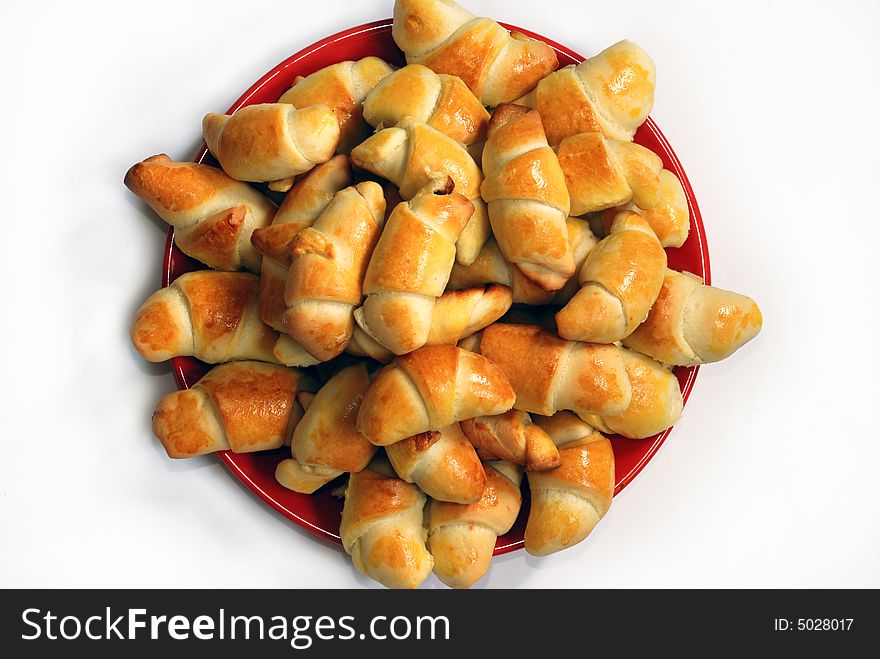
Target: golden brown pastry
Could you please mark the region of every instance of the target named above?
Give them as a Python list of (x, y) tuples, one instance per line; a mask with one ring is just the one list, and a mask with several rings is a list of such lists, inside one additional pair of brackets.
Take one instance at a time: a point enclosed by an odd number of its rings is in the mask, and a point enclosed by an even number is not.
[(351, 149), (365, 139), (372, 132), (363, 117), (363, 104), (366, 98), (379, 82), (394, 70), (391, 66), (379, 58), (370, 56), (356, 61), (345, 61), (327, 66), (305, 77), (299, 76), (295, 79), (293, 86), (281, 96), (278, 103), (288, 103), (299, 109), (315, 105), (324, 104), (331, 109), (340, 127), (340, 139), (337, 148), (337, 153), (349, 153)]
[(379, 372), (367, 391), (358, 416), (358, 428), (373, 444), (385, 446), (430, 430), (439, 430), (455, 422), (477, 416), (501, 414), (513, 406), (516, 396), (502, 370), (482, 356), (451, 346), (428, 346), (400, 358)]
[(537, 88), (516, 103), (537, 109), (544, 119), (548, 140), (553, 147), (569, 136), (587, 132), (600, 132), (611, 139), (632, 140), (636, 131), (648, 117), (653, 106), (656, 77), (655, 65), (647, 53), (634, 43), (623, 40), (579, 64), (566, 67), (549, 75), (538, 83)]
[[(536, 414), (551, 415), (560, 410), (571, 410), (579, 414), (615, 415), (623, 412), (630, 404), (632, 392), (620, 348), (614, 345), (603, 345), (565, 341), (549, 330), (534, 326), (496, 323), (483, 330), (479, 347), (481, 354), (504, 373), (516, 393), (515, 409)], [(469, 416), (492, 416), (484, 413)]]
[(475, 17), (452, 0), (395, 0), (392, 34), (398, 46), (405, 53), (408, 63), (420, 63), (438, 73), (444, 73), (460, 77), (480, 100), (483, 105), (493, 106), (514, 100), (534, 88), (538, 82), (559, 65), (556, 54), (548, 45), (528, 38), (519, 33), (510, 33), (492, 19)]
[(571, 199), (571, 215), (579, 216), (632, 202), (639, 208), (652, 208), (660, 201), (660, 173), (663, 168), (662, 160), (650, 150), (632, 142), (605, 138), (601, 133), (583, 133), (568, 137), (560, 143), (557, 153)]
[(430, 574), (433, 567), (433, 560), (425, 545), (426, 531), (423, 525), (423, 514), (426, 498), (416, 485), (410, 484), (396, 477), (387, 462), (376, 457), (368, 468), (351, 475), (346, 491), (340, 527), (340, 536), (344, 549), (351, 555), (354, 566), (363, 574), (390, 588), (417, 588)]
[(173, 162), (165, 153), (151, 157), (131, 167), (125, 177), (125, 185), (152, 208), (162, 220), (175, 228), (174, 243), (186, 254), (213, 268), (221, 270), (241, 270), (260, 271), (260, 256), (250, 242), (253, 231), (270, 223), (276, 211), (274, 204), (250, 186), (233, 179), (217, 168), (190, 162)]
[(556, 316), (559, 336), (566, 339), (600, 343), (612, 343), (629, 336), (646, 317), (660, 292), (667, 263), (666, 254), (650, 227), (637, 214), (624, 211), (615, 219), (609, 236), (601, 241), (590, 253), (579, 274), (580, 290)]
[(228, 175), (239, 181), (258, 182), (273, 182), (302, 174), (332, 157), (340, 139), (340, 128), (332, 110), (324, 104), (298, 109), (287, 103), (268, 103), (243, 107), (231, 115), (208, 113), (203, 120), (203, 134), (208, 148)]
[(164, 397), (157, 406), (152, 418), (152, 430), (171, 458), (186, 458), (224, 450), (243, 453), (279, 448), (289, 437), (302, 416), (302, 409), (296, 401), (297, 389), (304, 384), (304, 376), (300, 371), (270, 364), (243, 361), (223, 364), (213, 369), (190, 389), (174, 392)]
[(259, 279), (253, 274), (210, 271), (194, 271), (181, 276), (169, 286), (158, 291), (147, 299), (137, 313), (130, 330), (130, 338), (138, 353), (148, 361), (159, 362), (180, 356), (192, 356), (208, 363), (247, 360), (274, 362), (273, 347), (278, 334), (260, 320), (257, 307)]
[(385, 203), (381, 187), (373, 182), (365, 182), (338, 192), (314, 224), (297, 234), (291, 244), (291, 265), (285, 291), (286, 310), (283, 317), (284, 326), (291, 338), (305, 353), (301, 362), (294, 365), (309, 365), (309, 356), (318, 361), (326, 361), (341, 354), (350, 340), (354, 323), (353, 312), (363, 299), (362, 284), (371, 253), (379, 237), (384, 220)]
[(284, 460), (278, 464), (275, 474), (277, 480), (282, 486), (297, 492), (310, 494), (342, 474), (361, 471), (367, 466), (377, 450), (356, 428), (356, 420), (361, 401), (370, 381), (366, 365), (359, 363), (341, 370), (327, 381), (314, 396), (309, 395), (309, 403), (299, 402), (306, 411), (293, 433), (291, 444), (292, 458)]
[(454, 588), (469, 588), (482, 578), (488, 571), (498, 537), (508, 532), (513, 525), (520, 511), (522, 500), (519, 486), (522, 476), (518, 468), (514, 464), (503, 462), (493, 462), (485, 465), (487, 482), (480, 499), (472, 504), (459, 504), (431, 500), (429, 510), (429, 527), (428, 544), (434, 559), (434, 572), (443, 583)]
[(476, 417), (461, 422), (461, 429), (473, 445), (477, 448), (479, 456), (485, 460), (504, 460), (523, 466), (528, 471), (544, 471), (559, 466), (560, 460), (558, 450), (550, 437), (538, 426), (533, 423), (529, 414), (519, 410), (511, 410), (501, 415)]
[(486, 482), (486, 474), (474, 448), (460, 429), (458, 423), (454, 423), (437, 431), (428, 431), (387, 446), (386, 453), (395, 471), (403, 480), (418, 485), (422, 491), (432, 499), (466, 504), (477, 502), (482, 495)]
[(438, 74), (423, 65), (411, 64), (387, 76), (370, 92), (364, 103), (364, 118), (372, 127), (381, 128), (394, 126), (406, 117), (411, 117), (417, 121), (426, 124), (466, 146), (484, 140), (490, 116), (488, 112), (461, 79), (455, 76)]
[(552, 437), (560, 452), (562, 464), (554, 470), (528, 474), (531, 497), (531, 506), (524, 537), (526, 551), (532, 555), (545, 556), (570, 547), (584, 540), (611, 507), (615, 480), (614, 455), (610, 441), (571, 413), (561, 412), (549, 418), (536, 418), (536, 422)]
[(471, 263), (489, 236), (490, 230), (486, 206), (480, 195), (482, 175), (479, 167), (464, 146), (434, 128), (406, 117), (395, 126), (383, 129), (352, 150), (351, 157), (354, 165), (386, 179), (398, 186), (400, 195), (405, 200), (411, 199), (421, 190), (439, 180), (443, 181), (452, 177), (455, 192), (465, 197), (474, 204), (474, 212), (456, 243), (456, 259), (463, 263)]
[(556, 154), (548, 147), (539, 114), (522, 106), (505, 104), (497, 108), (490, 123), (487, 141), (483, 153), (483, 167), (485, 178), (481, 188), (483, 198), (487, 203), (492, 230), (504, 257), (519, 268), (525, 276), (548, 292), (562, 288), (575, 269), (566, 223), (570, 208), (569, 194)]
[(703, 284), (703, 280), (695, 275), (666, 270), (661, 291), (646, 320), (623, 342), (629, 347), (668, 365), (694, 365), (715, 362), (726, 358), (756, 336), (762, 328), (762, 314), (754, 300), (739, 294)]

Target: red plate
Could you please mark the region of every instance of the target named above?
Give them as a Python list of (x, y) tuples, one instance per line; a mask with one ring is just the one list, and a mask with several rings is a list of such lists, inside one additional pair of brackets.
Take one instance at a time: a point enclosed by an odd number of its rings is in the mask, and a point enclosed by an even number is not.
[[(405, 64), (403, 56), (392, 40), (390, 19), (352, 28), (327, 38), (299, 52), (272, 69), (250, 88), (226, 113), (231, 113), (244, 106), (275, 101), (290, 87), (297, 76), (304, 76), (336, 62), (376, 55), (397, 66)], [(288, 449), (258, 454), (218, 453), (219, 457), (232, 473), (272, 507), (296, 523), (320, 536), (338, 543), (341, 503), (331, 496), (328, 486), (315, 495), (300, 495), (278, 485), (274, 477), (275, 465), (290, 453)], [(670, 268), (686, 270), (701, 276), (710, 284), (709, 256), (704, 229), (697, 203), (685, 172), (669, 144), (651, 118), (636, 132), (635, 141), (657, 153), (662, 159), (665, 167), (675, 173), (682, 183), (689, 203), (691, 219), (690, 236), (681, 248), (667, 250)], [(669, 434), (668, 430), (661, 434), (644, 440), (634, 440), (612, 437), (616, 466), (616, 494), (626, 486), (655, 454)], [(165, 253), (162, 285), (166, 286), (181, 274), (205, 267), (180, 252), (173, 244), (173, 230), (169, 230)], [(180, 388), (187, 388), (201, 377), (210, 367), (192, 358), (174, 358), (172, 362), (174, 375)], [(511, 531), (498, 539), (495, 554), (507, 553), (522, 546), (528, 503), (524, 501), (523, 511)], [(561, 66), (581, 62), (584, 58), (569, 49), (541, 36), (513, 26), (504, 25), (546, 43), (556, 50)], [(694, 383), (699, 368), (678, 368), (676, 372), (686, 402)], [(204, 145), (194, 160), (200, 163), (210, 157)]]

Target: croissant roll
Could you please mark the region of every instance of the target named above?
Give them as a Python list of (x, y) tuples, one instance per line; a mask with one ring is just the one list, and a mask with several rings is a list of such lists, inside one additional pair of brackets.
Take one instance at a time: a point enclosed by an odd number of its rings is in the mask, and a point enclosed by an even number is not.
[(190, 389), (171, 393), (163, 398), (157, 406), (152, 419), (152, 430), (171, 458), (185, 458), (226, 450), (238, 453), (246, 453), (279, 448), (286, 441), (302, 416), (302, 409), (296, 400), (297, 389), (306, 383), (301, 371), (269, 364), (243, 361), (219, 365), (213, 369)]
[(600, 343), (613, 343), (630, 335), (645, 318), (659, 295), (667, 265), (666, 253), (646, 222), (635, 213), (621, 212), (615, 220), (610, 235), (599, 243), (590, 253), (579, 274), (580, 290), (556, 316), (559, 336), (566, 339)]
[(661, 158), (645, 147), (628, 141), (606, 139), (601, 133), (583, 133), (566, 138), (559, 145), (557, 154), (571, 199), (571, 215), (579, 216), (632, 202), (639, 208), (652, 208), (660, 201), (660, 173), (664, 167)]
[(484, 139), (490, 116), (488, 112), (459, 77), (442, 74), (438, 74), (426, 67), (412, 63), (384, 78), (370, 93), (364, 102), (364, 119), (375, 128), (393, 126), (408, 116), (426, 124), (466, 146), (473, 144)]
[(387, 463), (375, 458), (368, 468), (351, 475), (347, 486), (340, 527), (340, 537), (345, 551), (351, 555), (355, 569), (389, 588), (417, 588), (430, 574), (433, 567), (433, 560), (425, 545), (426, 531), (423, 526), (424, 509), (426, 498), (419, 488), (396, 477)]
[(466, 420), (461, 422), (461, 429), (470, 441), (478, 450), (480, 457), (487, 460), (498, 459), (525, 466), (526, 471), (544, 471), (559, 466), (560, 460), (558, 450), (550, 437), (538, 426), (534, 424), (528, 414), (519, 410), (511, 410), (503, 414), (495, 416), (484, 416)]
[[(585, 219), (571, 218), (567, 220), (569, 239), (572, 249), (576, 270), (579, 273), (590, 254), (600, 241), (593, 233), (589, 221)], [(573, 275), (562, 288), (555, 293), (551, 301), (554, 305), (564, 306), (575, 296), (580, 289), (580, 285), (577, 277)]]
[(331, 109), (340, 127), (340, 137), (337, 149), (337, 153), (349, 153), (351, 149), (365, 139), (372, 132), (363, 117), (363, 102), (379, 82), (394, 70), (391, 66), (379, 58), (370, 56), (356, 61), (344, 61), (323, 68), (305, 77), (297, 77), (292, 87), (280, 97), (278, 103), (288, 103), (299, 109), (322, 104)]
[(428, 346), (400, 358), (380, 371), (367, 390), (358, 415), (358, 429), (375, 445), (386, 446), (424, 432), (441, 429), (455, 422), (478, 416), (500, 414), (513, 407), (516, 396), (502, 370), (482, 356), (451, 346)]
[(677, 377), (671, 371), (649, 357), (624, 348), (622, 353), (628, 378), (632, 388), (632, 402), (626, 410), (617, 415), (581, 415), (584, 420), (603, 432), (614, 433), (633, 439), (641, 439), (653, 436), (673, 426), (680, 418), (683, 407), (683, 399)]
[(406, 200), (412, 199), (419, 191), (439, 180), (452, 179), (455, 192), (470, 200), (474, 207), (473, 213), (456, 242), (456, 259), (463, 264), (474, 260), (491, 233), (486, 206), (480, 194), (482, 175), (479, 167), (463, 145), (432, 127), (408, 117), (400, 121), (397, 126), (383, 129), (352, 150), (351, 157), (354, 165), (390, 181), (399, 187), (400, 196)]
[(350, 340), (354, 323), (353, 312), (363, 299), (362, 284), (371, 253), (379, 237), (384, 221), (385, 203), (381, 187), (373, 182), (365, 182), (338, 192), (314, 224), (297, 234), (291, 243), (292, 260), (285, 291), (286, 310), (283, 317), (284, 326), (293, 341), (317, 361), (326, 361), (341, 354)]
[(498, 537), (508, 532), (513, 525), (520, 511), (522, 500), (520, 489), (522, 474), (514, 464), (502, 462), (493, 462), (485, 465), (486, 485), (479, 500), (471, 504), (459, 504), (431, 500), (429, 507), (429, 521), (428, 544), (434, 559), (434, 573), (445, 584), (453, 588), (469, 588), (477, 582), (488, 572)]
[(169, 286), (154, 293), (146, 300), (137, 313), (130, 329), (130, 338), (136, 350), (146, 361), (159, 362), (180, 356), (192, 356), (206, 363), (217, 363), (242, 360), (276, 362), (272, 349), (278, 334), (260, 320), (257, 307), (259, 279), (253, 274), (210, 271), (195, 271), (181, 276)]
[(405, 53), (408, 64), (420, 63), (436, 72), (459, 76), (485, 106), (493, 106), (514, 100), (534, 88), (538, 81), (557, 68), (558, 62), (555, 52), (546, 44), (530, 39), (519, 33), (510, 33), (494, 20), (476, 17), (451, 0), (397, 0), (394, 7), (392, 35), (398, 46)]
[(257, 182), (271, 182), (297, 176), (330, 159), (339, 143), (340, 129), (332, 110), (325, 105), (314, 105), (298, 110), (288, 103), (269, 103), (248, 106), (240, 109), (232, 115), (208, 113), (203, 120), (203, 134), (208, 148), (228, 175), (240, 181)]
[(482, 185), (482, 195), (488, 205), (490, 223), (502, 254), (536, 284), (549, 292), (562, 288), (575, 269), (566, 223), (570, 208), (570, 200), (563, 173), (556, 155), (547, 145), (539, 113), (520, 106), (503, 105), (497, 108), (490, 123), (488, 137), (483, 153), (483, 165), (485, 180)]
[(357, 472), (366, 468), (377, 449), (356, 430), (356, 420), (361, 401), (370, 381), (366, 365), (361, 363), (341, 370), (325, 383), (307, 405), (301, 405), (306, 410), (293, 433), (291, 444), (292, 458), (284, 460), (276, 467), (276, 480), (283, 486), (299, 493), (310, 494), (343, 473)]
[(704, 284), (701, 278), (686, 272), (681, 273), (667, 269), (659, 295), (646, 320), (623, 342), (626, 346), (650, 356), (664, 364), (689, 366), (720, 361), (728, 357), (758, 334), (762, 326), (762, 313), (754, 300), (742, 295)]
[(291, 262), (290, 243), (297, 234), (314, 223), (338, 191), (351, 184), (351, 172), (349, 162), (345, 156), (338, 156), (316, 167), (298, 181), (294, 188), (285, 196), (270, 226), (255, 230), (250, 241), (263, 255), (260, 279), (259, 309), (261, 319), (276, 330), (284, 332), (283, 315), (286, 308), (284, 302), (284, 292)]
[(249, 242), (253, 231), (270, 223), (276, 211), (274, 204), (250, 186), (233, 179), (217, 168), (190, 162), (173, 162), (165, 153), (151, 157), (131, 167), (125, 177), (125, 185), (152, 208), (162, 220), (174, 227), (175, 244), (186, 254), (215, 269), (232, 271), (244, 269), (254, 272), (260, 272), (260, 255)]
[(524, 537), (526, 552), (536, 556), (545, 556), (578, 544), (587, 537), (611, 506), (615, 480), (614, 455), (610, 441), (571, 413), (561, 412), (550, 418), (535, 418), (536, 422), (549, 434), (559, 448), (562, 464), (553, 470), (528, 474), (531, 497), (531, 505)]
[(450, 192), (453, 183), (448, 177), (445, 182), (426, 187), (409, 201), (399, 204), (391, 214), (373, 253), (364, 280), (363, 291), (367, 296), (363, 306), (355, 311), (355, 319), (362, 330), (396, 355), (405, 354), (425, 345), (430, 331), (433, 307), (445, 289), (455, 258), (455, 242), (473, 212), (473, 205), (461, 195)]
[(473, 446), (462, 432), (457, 422), (437, 431), (428, 431), (387, 446), (386, 453), (395, 471), (403, 480), (418, 485), (422, 491), (432, 499), (467, 504), (479, 501), (486, 483), (486, 475), (482, 464)]
[(581, 133), (600, 132), (608, 138), (631, 141), (638, 127), (645, 122), (653, 107), (656, 73), (654, 62), (644, 50), (630, 41), (623, 40), (579, 64), (566, 67), (549, 75), (539, 82), (535, 90), (515, 102), (538, 110), (544, 119), (549, 143), (554, 146), (567, 137)]
[[(630, 404), (632, 391), (621, 351), (617, 346), (583, 343), (561, 340), (553, 331), (534, 326), (496, 323), (483, 330), (479, 346), (481, 354), (502, 370), (516, 393), (515, 409), (548, 416), (560, 410), (571, 410), (579, 414), (613, 415), (623, 412)], [(492, 416), (484, 414), (471, 416)]]

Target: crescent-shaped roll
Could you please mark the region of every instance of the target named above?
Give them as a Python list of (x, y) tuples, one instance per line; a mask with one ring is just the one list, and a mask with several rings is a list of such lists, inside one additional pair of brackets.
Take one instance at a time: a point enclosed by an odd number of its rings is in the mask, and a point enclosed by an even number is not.
[(379, 82), (393, 71), (392, 67), (380, 58), (369, 56), (356, 61), (343, 61), (324, 67), (305, 77), (300, 76), (295, 79), (293, 86), (280, 97), (278, 103), (288, 103), (300, 109), (316, 105), (325, 105), (331, 109), (340, 129), (340, 137), (337, 149), (337, 153), (347, 153), (370, 134), (370, 127), (365, 123), (363, 115), (364, 101)]
[(476, 417), (461, 422), (461, 429), (476, 449), (481, 459), (488, 460), (505, 460), (523, 466), (528, 471), (544, 471), (559, 466), (560, 462), (558, 450), (550, 437), (538, 426), (533, 423), (529, 414), (519, 410), (511, 410), (501, 415)]
[(456, 245), (456, 259), (464, 264), (472, 262), (491, 233), (486, 205), (481, 197), (480, 188), (483, 179), (480, 168), (463, 145), (434, 128), (408, 117), (400, 121), (396, 126), (383, 129), (352, 150), (351, 157), (354, 165), (388, 180), (398, 186), (400, 196), (405, 200), (411, 199), (421, 190), (439, 180), (452, 179), (455, 192), (470, 200), (474, 207), (473, 214), (458, 239)]
[(345, 496), (340, 527), (340, 537), (344, 548), (351, 556), (355, 569), (389, 588), (417, 588), (430, 574), (433, 567), (433, 560), (426, 547), (426, 531), (423, 525), (423, 519), (426, 497), (417, 486), (396, 477), (386, 461), (376, 458), (367, 468), (350, 476)]
[(587, 537), (611, 506), (615, 481), (614, 455), (610, 441), (574, 415), (567, 412), (560, 412), (552, 417), (536, 419), (558, 446), (562, 462), (556, 469), (538, 473), (529, 473), (528, 478), (531, 494), (531, 505), (524, 537), (526, 552), (536, 556), (545, 556), (576, 545)]
[(630, 41), (623, 40), (579, 64), (565, 67), (541, 80), (534, 91), (516, 102), (537, 109), (545, 119), (545, 127), (550, 144), (555, 146), (568, 136), (589, 132), (600, 132), (611, 139), (632, 140), (637, 129), (645, 122), (653, 107), (656, 73), (654, 62), (644, 50)]
[[(497, 285), (488, 285), (464, 290), (448, 291), (438, 298), (432, 310), (430, 326), (426, 345), (453, 345), (481, 330), (496, 321), (510, 309), (512, 302), (512, 293), (508, 287)], [(387, 363), (393, 360), (396, 355), (368, 335), (356, 325), (347, 351), (355, 355), (366, 356), (383, 363)]]
[(400, 358), (380, 371), (366, 392), (358, 417), (358, 428), (373, 444), (385, 446), (427, 431), (439, 430), (455, 422), (478, 416), (489, 416), (502, 413), (513, 407), (516, 396), (502, 370), (484, 357), (453, 346), (428, 346)]
[(171, 458), (185, 458), (226, 450), (242, 453), (276, 449), (288, 440), (294, 428), (302, 416), (302, 409), (296, 400), (297, 390), (306, 382), (301, 371), (264, 363), (243, 361), (223, 364), (210, 371), (190, 389), (174, 392), (165, 396), (158, 404), (152, 417), (152, 430)]
[(377, 450), (356, 428), (356, 420), (361, 401), (370, 381), (366, 365), (359, 363), (341, 370), (327, 381), (307, 405), (303, 405), (305, 412), (293, 433), (291, 444), (292, 458), (283, 460), (276, 468), (276, 480), (283, 486), (299, 493), (310, 494), (343, 473), (361, 472), (367, 466)]
[(270, 223), (276, 211), (275, 205), (267, 198), (250, 186), (235, 180), (217, 168), (190, 162), (175, 162), (167, 155), (160, 153), (130, 167), (125, 177), (125, 185), (152, 208), (162, 220), (175, 228), (174, 243), (186, 254), (215, 269), (231, 271), (245, 269), (254, 272), (260, 272), (260, 255), (250, 242), (253, 231)]
[(514, 464), (503, 462), (493, 462), (485, 465), (486, 485), (479, 500), (471, 504), (460, 504), (431, 500), (429, 507), (429, 521), (428, 544), (434, 560), (434, 573), (445, 584), (453, 588), (470, 588), (488, 572), (498, 537), (508, 532), (513, 525), (520, 511), (522, 500), (520, 489), (522, 474)]
[(646, 320), (623, 342), (626, 346), (650, 356), (664, 364), (689, 366), (720, 361), (728, 357), (758, 334), (762, 326), (762, 314), (757, 304), (750, 298), (727, 290), (705, 285), (702, 279), (690, 273), (666, 270), (661, 291)]
[(660, 174), (663, 169), (662, 159), (649, 149), (629, 141), (607, 139), (600, 133), (583, 133), (568, 137), (559, 144), (557, 154), (571, 199), (571, 215), (580, 216), (632, 202), (639, 208), (652, 208), (660, 201)]
[(332, 157), (340, 139), (340, 128), (332, 110), (324, 104), (298, 109), (287, 103), (268, 103), (248, 106), (240, 109), (232, 115), (209, 113), (203, 118), (203, 135), (210, 151), (228, 175), (240, 181), (257, 182), (272, 182), (290, 178), (306, 172)]
[(385, 77), (370, 93), (364, 102), (364, 119), (372, 126), (378, 128), (394, 126), (407, 116), (432, 127), (466, 146), (484, 140), (490, 116), (488, 112), (460, 78), (445, 74), (438, 74), (426, 67), (418, 64), (411, 64)]
[(453, 182), (448, 177), (445, 182), (437, 181), (422, 190), (409, 201), (399, 204), (390, 215), (370, 260), (363, 283), (364, 305), (355, 311), (355, 321), (365, 333), (396, 355), (406, 354), (426, 344), (431, 326), (433, 308), (445, 289), (455, 258), (455, 243), (473, 211), (473, 205), (462, 195), (451, 192)]
[(619, 214), (612, 225), (611, 234), (600, 242), (590, 253), (579, 274), (580, 290), (556, 316), (559, 336), (566, 339), (600, 343), (613, 343), (630, 335), (647, 316), (660, 291), (667, 265), (667, 255), (652, 230), (637, 214), (625, 211)]
[(486, 475), (482, 464), (473, 446), (462, 432), (457, 422), (437, 431), (428, 431), (392, 444), (386, 447), (387, 456), (399, 477), (408, 482), (418, 485), (422, 491), (432, 499), (466, 504), (478, 502), (486, 483)]
[(632, 391), (632, 401), (625, 411), (617, 415), (581, 415), (584, 420), (603, 432), (614, 433), (633, 439), (643, 439), (664, 431), (676, 423), (681, 415), (683, 407), (683, 399), (678, 380), (672, 371), (645, 355), (626, 349), (621, 349)]
[(632, 392), (621, 351), (617, 346), (565, 341), (549, 330), (534, 326), (496, 323), (483, 330), (480, 343), (480, 353), (504, 373), (516, 393), (515, 409), (548, 416), (560, 410), (571, 410), (579, 414), (615, 415), (623, 412), (630, 405)]
[(346, 156), (336, 156), (327, 162), (317, 166), (297, 182), (284, 198), (270, 226), (260, 228), (254, 231), (250, 240), (263, 256), (260, 278), (259, 310), (262, 321), (279, 331), (284, 332), (283, 315), (286, 308), (284, 302), (284, 292), (291, 262), (290, 243), (299, 232), (313, 224), (328, 205), (336, 193), (351, 184), (351, 168)]
[(284, 326), (293, 341), (316, 360), (325, 361), (337, 356), (344, 350), (351, 337), (354, 323), (353, 312), (363, 299), (362, 284), (371, 253), (379, 237), (384, 221), (385, 204), (382, 188), (374, 182), (365, 182), (338, 192), (313, 225), (298, 233), (291, 243), (291, 265), (285, 290)]
[(556, 155), (547, 143), (539, 114), (522, 106), (506, 104), (498, 107), (492, 117), (482, 159), (485, 178), (481, 190), (488, 207), (490, 223), (502, 254), (531, 280), (545, 290), (554, 291), (562, 288), (575, 269), (566, 223), (570, 208), (570, 200), (563, 173)]
[(174, 281), (171, 285), (152, 294), (139, 309), (130, 329), (130, 338), (135, 348), (142, 357), (151, 362), (159, 362), (180, 356), (192, 356), (208, 363), (247, 360), (274, 362), (273, 346), (279, 335), (260, 320), (257, 307), (259, 278), (249, 273), (218, 272), (206, 270), (186, 273)]

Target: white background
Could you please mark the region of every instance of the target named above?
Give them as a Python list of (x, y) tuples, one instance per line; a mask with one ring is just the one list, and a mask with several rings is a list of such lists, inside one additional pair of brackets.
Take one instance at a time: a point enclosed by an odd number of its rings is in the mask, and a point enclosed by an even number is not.
[[(540, 561), (519, 552), (498, 559), (480, 587), (879, 587), (880, 579), (880, 434), (876, 422), (880, 377), (877, 347), (880, 298), (878, 83), (880, 3), (859, 1), (785, 2), (469, 0), (469, 9), (540, 32), (589, 56), (625, 36), (645, 47), (657, 63), (658, 85), (653, 116), (675, 148), (694, 186), (707, 228), (715, 284), (756, 297), (764, 312), (765, 330), (754, 342), (724, 363), (703, 367), (683, 418), (660, 453), (622, 494), (588, 542)], [(344, 553), (283, 519), (247, 491), (212, 457), (172, 463), (148, 431), (154, 402), (175, 388), (167, 365), (146, 365), (129, 346), (126, 329), (138, 305), (159, 285), (164, 229), (121, 184), (128, 166), (158, 151), (187, 160), (200, 142), (200, 120), (207, 111), (223, 111), (262, 73), (310, 42), (349, 26), (390, 16), (392, 0), (347, 2), (156, 0), (152, 2), (21, 2), (5, 7), (0, 29), (0, 166), (5, 264), (0, 381), (0, 586), (40, 587), (359, 587), (373, 584), (356, 573)]]

